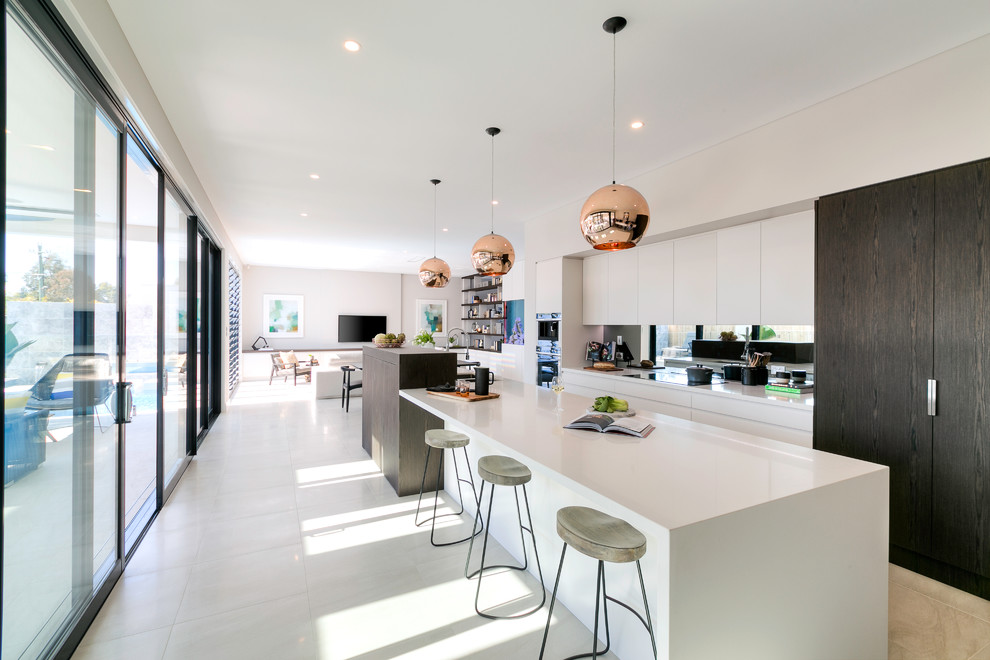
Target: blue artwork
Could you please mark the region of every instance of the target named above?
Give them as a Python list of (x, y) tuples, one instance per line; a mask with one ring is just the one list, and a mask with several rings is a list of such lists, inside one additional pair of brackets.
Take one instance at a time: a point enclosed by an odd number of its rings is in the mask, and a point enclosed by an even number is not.
[(505, 343), (515, 345), (524, 345), (524, 299), (506, 301), (505, 306)]

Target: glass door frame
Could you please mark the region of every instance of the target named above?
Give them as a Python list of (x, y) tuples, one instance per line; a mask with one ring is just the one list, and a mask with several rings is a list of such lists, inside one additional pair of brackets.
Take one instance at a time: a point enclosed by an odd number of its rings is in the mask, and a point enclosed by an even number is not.
[[(91, 595), (62, 625), (47, 643), (43, 653), (44, 657), (69, 658), (123, 573), (126, 565), (175, 487), (220, 410), (221, 389), (220, 338), (222, 301), (219, 285), (220, 250), (208, 227), (197, 218), (192, 207), (142, 136), (141, 132), (50, 0), (5, 0), (5, 17), (1, 42), (6, 44), (6, 17), (8, 4), (15, 15), (31, 24), (30, 33), (60, 59), (62, 64), (76, 79), (75, 83), (93, 102), (116, 133), (118, 201), (117, 216), (117, 366), (116, 382), (118, 389), (125, 376), (126, 249), (126, 174), (128, 137), (134, 139), (158, 172), (158, 295), (157, 352), (156, 491), (154, 510), (134, 540), (130, 553), (125, 553), (125, 449), (123, 424), (116, 424), (117, 459), (116, 468), (116, 552), (111, 566)], [(163, 385), (161, 375), (164, 370), (163, 258), (165, 225), (164, 210), (166, 189), (179, 204), (187, 221), (187, 310), (195, 310), (195, 284), (200, 276), (196, 268), (195, 250), (201, 233), (208, 246), (206, 261), (212, 269), (212, 277), (203, 279), (209, 287), (210, 309), (204, 309), (204, 315), (211, 315), (215, 322), (211, 325), (203, 345), (216, 362), (211, 363), (213, 378), (206, 377), (204, 412), (207, 423), (201, 433), (196, 418), (196, 384), (199, 378), (197, 360), (187, 360), (187, 419), (183, 465), (169, 484), (164, 484)], [(2, 190), (6, 199), (6, 167), (7, 139), (5, 134), (0, 137), (4, 158), (0, 168)], [(0, 255), (6, 255), (6, 214), (0, 221)], [(6, 48), (0, 54), (0, 65), (5, 83), (8, 63)], [(187, 356), (192, 354), (192, 332), (187, 332), (186, 344)], [(6, 88), (5, 84), (0, 110), (6, 115)], [(0, 557), (2, 561), (3, 523), (0, 519)], [(4, 493), (0, 489), (0, 509), (4, 504)], [(0, 570), (0, 591), (5, 587)], [(5, 449), (0, 448), (0, 458), (4, 458)], [(0, 617), (4, 609), (0, 601)]]

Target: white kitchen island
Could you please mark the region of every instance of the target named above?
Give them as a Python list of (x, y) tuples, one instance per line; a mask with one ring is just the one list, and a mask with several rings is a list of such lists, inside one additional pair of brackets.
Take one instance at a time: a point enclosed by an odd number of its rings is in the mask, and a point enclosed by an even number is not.
[[(641, 413), (657, 427), (647, 438), (562, 429), (563, 425), (587, 411), (591, 399), (564, 391), (559, 400), (564, 412), (554, 412), (558, 397), (548, 389), (506, 380), (493, 387), (500, 399), (473, 403), (427, 394), (425, 390), (403, 390), (400, 396), (442, 418), (447, 428), (469, 434), (471, 462), (486, 454), (507, 454), (527, 464), (534, 474), (529, 494), (546, 585), (552, 589), (561, 543), (554, 529), (557, 508), (572, 505), (591, 506), (626, 520), (646, 534), (649, 546), (643, 563), (661, 658), (680, 660), (728, 658), (827, 660), (887, 658), (888, 468), (756, 436), (653, 413)], [(573, 550), (568, 553), (558, 598), (590, 628), (593, 615), (595, 562)], [(613, 650), (624, 660), (651, 657), (648, 635), (642, 625), (620, 608), (611, 607)], [(519, 553), (519, 534), (510, 497), (499, 493), (491, 532), (510, 552)], [(640, 609), (641, 599), (633, 565), (607, 565), (608, 592)], [(452, 472), (445, 477), (451, 496), (457, 499)], [(473, 514), (473, 501), (464, 505)]]

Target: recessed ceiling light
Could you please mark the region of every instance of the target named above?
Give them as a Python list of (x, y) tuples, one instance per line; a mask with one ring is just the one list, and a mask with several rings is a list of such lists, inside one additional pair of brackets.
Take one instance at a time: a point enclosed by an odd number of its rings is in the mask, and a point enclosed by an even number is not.
[(314, 173), (309, 175), (311, 179), (316, 180), (320, 178), (318, 174), (317, 174)]
[(447, 232), (448, 230), (448, 228), (443, 228), (442, 230), (443, 232)]
[(497, 205), (500, 203), (496, 200), (492, 200), (492, 205)]
[(644, 126), (644, 122), (638, 120), (631, 122), (631, 128), (635, 129), (639, 129), (643, 127)]
[(308, 213), (302, 212), (304, 213), (300, 213), (300, 216), (303, 217), (308, 217)]
[(54, 147), (46, 145), (40, 145), (30, 144), (29, 147), (48, 151), (54, 151), (55, 149)]
[(361, 48), (361, 44), (353, 40), (346, 40), (343, 45), (345, 49), (351, 52), (358, 52)]

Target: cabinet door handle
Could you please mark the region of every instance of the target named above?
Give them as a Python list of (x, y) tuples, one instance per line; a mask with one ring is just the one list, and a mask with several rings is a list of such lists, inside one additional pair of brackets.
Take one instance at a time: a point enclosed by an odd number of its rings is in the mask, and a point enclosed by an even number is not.
[(937, 381), (933, 379), (929, 379), (927, 382), (927, 414), (930, 416), (936, 416), (937, 412)]

